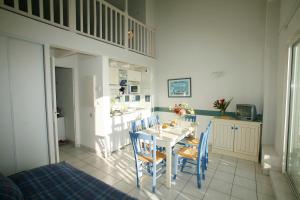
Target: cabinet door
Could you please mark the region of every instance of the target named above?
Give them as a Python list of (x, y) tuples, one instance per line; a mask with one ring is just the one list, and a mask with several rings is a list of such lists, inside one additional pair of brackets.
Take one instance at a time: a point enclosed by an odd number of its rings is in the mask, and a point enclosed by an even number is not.
[(213, 124), (213, 147), (226, 150), (229, 151), (233, 151), (234, 137), (234, 131), (233, 127), (234, 127), (233, 123), (221, 120), (219, 121), (214, 121)]
[(259, 144), (260, 138), (260, 127), (259, 125), (239, 124), (235, 124), (235, 136), (234, 147), (234, 151), (238, 153), (241, 153), (254, 156), (258, 155)]
[(110, 72), (109, 75), (110, 79), (109, 82), (110, 84), (114, 84), (119, 85), (119, 69), (115, 68), (110, 68)]

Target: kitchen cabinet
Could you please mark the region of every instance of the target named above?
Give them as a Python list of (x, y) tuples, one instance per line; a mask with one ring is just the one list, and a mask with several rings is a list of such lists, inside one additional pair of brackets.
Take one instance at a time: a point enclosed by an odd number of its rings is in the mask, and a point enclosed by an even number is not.
[(141, 82), (142, 78), (141, 72), (137, 71), (129, 70), (127, 72), (127, 80), (130, 81), (137, 82)]
[(259, 158), (259, 152), (261, 136), (261, 123), (259, 122), (242, 121), (238, 120), (230, 119), (214, 118), (212, 121), (212, 133), (213, 137), (212, 150), (213, 153), (218, 153), (232, 156), (257, 162)]
[(117, 68), (110, 67), (109, 74), (109, 79), (110, 77), (109, 82), (110, 84), (119, 85), (119, 69)]

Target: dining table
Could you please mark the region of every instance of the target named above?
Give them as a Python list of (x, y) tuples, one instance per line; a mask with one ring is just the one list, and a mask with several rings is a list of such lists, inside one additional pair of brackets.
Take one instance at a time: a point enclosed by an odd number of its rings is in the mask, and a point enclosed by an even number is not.
[(196, 132), (196, 128), (193, 122), (182, 121), (175, 126), (169, 126), (166, 128), (159, 128), (155, 127), (149, 128), (143, 131), (149, 134), (157, 136), (156, 137), (156, 142), (157, 146), (161, 147), (165, 147), (166, 159), (166, 178), (165, 183), (168, 188), (171, 188), (172, 182), (172, 150), (173, 148), (176, 144), (187, 136), (192, 134)]

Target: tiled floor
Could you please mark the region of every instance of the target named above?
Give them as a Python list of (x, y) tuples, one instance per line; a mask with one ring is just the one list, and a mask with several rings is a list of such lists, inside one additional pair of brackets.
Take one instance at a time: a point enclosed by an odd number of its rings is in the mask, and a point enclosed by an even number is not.
[(123, 150), (114, 153), (107, 159), (101, 158), (90, 152), (82, 148), (75, 148), (70, 145), (64, 145), (60, 147), (60, 159), (68, 162), (72, 165), (130, 195), (139, 199), (167, 199), (190, 200), (194, 199), (215, 200), (271, 200), (275, 199), (269, 176), (263, 176), (259, 165), (252, 162), (225, 156), (210, 153), (208, 169), (206, 173), (206, 179), (202, 184), (202, 189), (196, 188), (196, 179), (195, 175), (179, 173), (176, 180), (171, 189), (166, 188), (164, 184), (165, 179), (163, 176), (158, 179), (156, 194), (151, 193), (151, 180), (149, 176), (143, 179), (141, 189), (137, 189), (136, 184), (134, 159), (131, 146), (127, 146)]

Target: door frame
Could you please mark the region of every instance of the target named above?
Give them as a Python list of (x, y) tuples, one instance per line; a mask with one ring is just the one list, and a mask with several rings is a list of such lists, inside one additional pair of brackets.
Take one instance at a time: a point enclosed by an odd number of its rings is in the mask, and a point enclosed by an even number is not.
[[(51, 78), (53, 83), (55, 83), (55, 72), (56, 68), (64, 68), (71, 69), (72, 71), (72, 73), (73, 99), (74, 125), (74, 142), (76, 147), (79, 147), (80, 145), (80, 140), (79, 113), (79, 108), (78, 89), (78, 71), (76, 66), (64, 65), (56, 64), (56, 62), (54, 61), (52, 68), (53, 70), (53, 74)], [(57, 128), (54, 134), (55, 136), (56, 147), (57, 161), (58, 163), (59, 161), (59, 154), (58, 137)], [(53, 101), (52, 99), (53, 106), (53, 110), (54, 108), (56, 113), (56, 88), (55, 86), (51, 86), (53, 87)], [(57, 124), (57, 118), (53, 119)], [(54, 60), (56, 59), (53, 56), (52, 60), (54, 58)], [(54, 99), (55, 97), (55, 101)]]
[(286, 83), (285, 102), (284, 123), (283, 145), (282, 164), (282, 171), (283, 173), (287, 173), (287, 160), (288, 148), (289, 132), (289, 128), (290, 108), (290, 101), (291, 89), (290, 85), (291, 83), (292, 73), (293, 49), (294, 45), (300, 42), (300, 34), (296, 36), (294, 40), (289, 41), (288, 54), (287, 73), (286, 79)]
[(294, 184), (294, 180), (292, 178), (288, 173), (288, 166), (287, 168), (288, 162), (288, 156), (290, 144), (289, 143), (290, 136), (289, 133), (290, 129), (289, 124), (290, 120), (291, 92), (291, 87), (293, 71), (293, 58), (294, 60), (293, 53), (294, 46), (300, 44), (300, 35), (298, 35), (295, 39), (291, 41), (288, 50), (288, 66), (287, 73), (286, 92), (285, 111), (284, 132), (284, 142), (283, 146), (284, 150), (283, 155), (283, 162), (282, 171), (287, 174), (288, 179), (292, 189), (295, 195), (299, 198), (300, 198), (300, 194), (297, 190)]
[[(75, 96), (75, 71), (74, 73), (75, 68), (73, 67), (67, 66), (69, 67), (55, 65), (52, 67), (54, 67), (53, 71), (54, 75), (53, 78), (56, 79), (56, 69), (58, 68), (62, 68), (71, 70), (72, 76), (72, 84), (73, 96), (72, 101), (73, 113), (74, 131), (74, 141), (76, 147), (78, 143), (78, 141), (77, 143), (78, 138), (76, 134), (77, 134), (76, 127), (76, 121), (77, 123), (76, 116), (77, 111), (76, 113)], [(53, 89), (55, 89), (53, 92), (55, 92), (55, 99), (56, 99), (56, 86), (53, 86)], [(57, 105), (57, 101), (53, 99), (53, 103), (55, 101), (55, 105)], [(58, 139), (57, 137), (57, 141), (58, 143)]]

